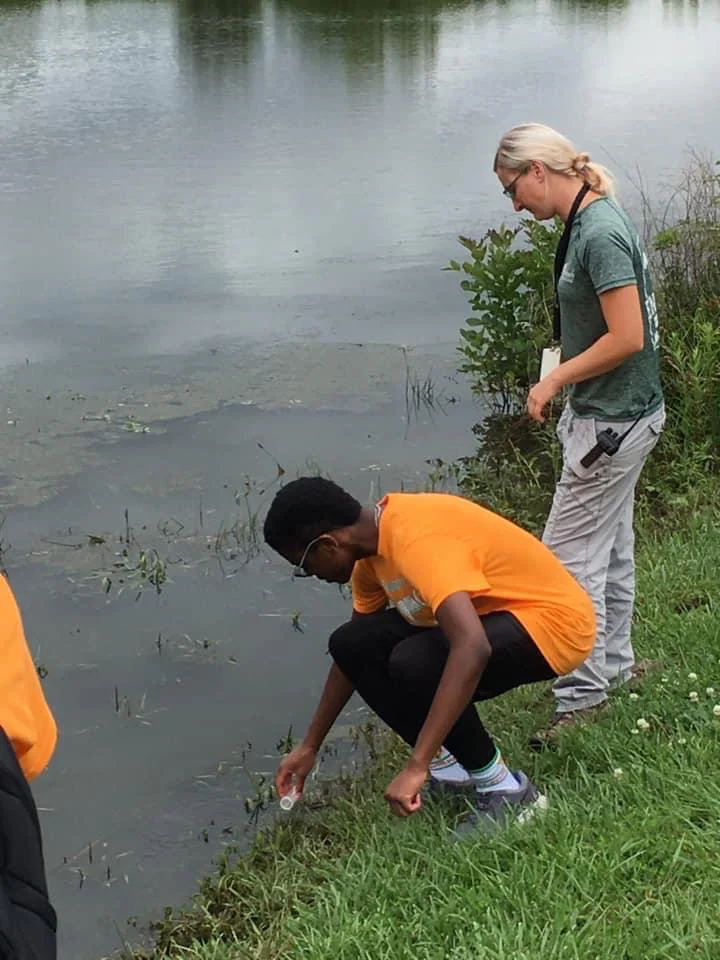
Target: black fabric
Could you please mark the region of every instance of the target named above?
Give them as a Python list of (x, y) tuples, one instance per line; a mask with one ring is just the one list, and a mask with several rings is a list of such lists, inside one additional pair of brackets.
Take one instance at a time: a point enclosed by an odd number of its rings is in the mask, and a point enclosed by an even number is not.
[(561, 316), (558, 289), (560, 279), (567, 254), (573, 223), (581, 202), (590, 190), (590, 185), (586, 183), (578, 192), (572, 206), (557, 248), (554, 260), (554, 302), (553, 325), (553, 340), (557, 342), (561, 341)]
[[(449, 645), (440, 628), (420, 628), (408, 623), (394, 608), (366, 616), (360, 616), (340, 626), (330, 637), (329, 651), (338, 667), (373, 711), (410, 745), (414, 744), (427, 716), (447, 660)], [(528, 633), (511, 613), (498, 612), (480, 617), (491, 648), (491, 656), (472, 699), (476, 701), (488, 700), (522, 685), (556, 678), (555, 674)], [(495, 754), (495, 745), (483, 725), (474, 706), (470, 703), (447, 736), (445, 745), (466, 769), (480, 769), (492, 761)]]
[(48, 896), (40, 826), (35, 803), (29, 786), (21, 770), (11, 743), (0, 727), (0, 960), (56, 960), (56, 915)]

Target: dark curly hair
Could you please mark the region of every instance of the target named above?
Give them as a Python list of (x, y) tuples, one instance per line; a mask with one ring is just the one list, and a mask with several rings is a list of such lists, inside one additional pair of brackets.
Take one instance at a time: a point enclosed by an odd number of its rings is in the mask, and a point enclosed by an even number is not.
[(286, 484), (276, 495), (265, 518), (263, 530), (265, 541), (275, 551), (285, 553), (298, 549), (303, 550), (310, 541), (324, 533), (354, 524), (359, 518), (362, 508), (359, 502), (336, 483), (323, 477), (315, 476), (299, 478)]

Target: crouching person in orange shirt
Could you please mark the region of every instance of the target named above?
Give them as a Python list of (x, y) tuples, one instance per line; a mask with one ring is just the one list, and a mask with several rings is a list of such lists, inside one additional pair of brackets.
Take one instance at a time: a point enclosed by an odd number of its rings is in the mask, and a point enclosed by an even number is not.
[(25, 639), (21, 617), (11, 589), (5, 578), (0, 575), (0, 956), (9, 960), (56, 960), (56, 914), (48, 898), (40, 827), (35, 804), (28, 783), (44, 770), (54, 752), (57, 736), (56, 725), (43, 693), (38, 675)]
[(275, 497), (264, 523), (265, 541), (294, 567), (295, 577), (314, 577), (333, 583), (352, 583), (353, 618), (333, 632), (328, 645), (333, 662), (321, 699), (302, 743), (283, 760), (276, 776), (276, 790), (281, 797), (294, 790), (299, 796), (325, 737), (355, 690), (378, 716), (412, 747), (411, 759), (384, 792), (394, 814), (405, 818), (422, 807), (420, 791), (425, 782), (461, 784), (474, 808), (458, 829), (461, 834), (476, 829), (493, 830), (544, 805), (546, 800), (523, 772), (508, 769), (473, 705), (526, 684), (555, 679), (580, 665), (594, 646), (595, 619), (591, 600), (573, 577), (538, 539), (509, 521), (462, 497), (437, 493), (390, 493), (372, 508), (365, 507), (332, 481), (319, 477), (304, 477), (287, 484)]

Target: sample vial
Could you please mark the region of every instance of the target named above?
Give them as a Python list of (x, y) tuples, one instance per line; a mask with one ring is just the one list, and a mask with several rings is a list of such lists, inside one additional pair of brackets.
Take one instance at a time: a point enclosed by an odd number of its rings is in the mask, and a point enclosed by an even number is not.
[(293, 808), (298, 798), (298, 793), (294, 786), (290, 791), (281, 798), (279, 802), (281, 810), (288, 812)]

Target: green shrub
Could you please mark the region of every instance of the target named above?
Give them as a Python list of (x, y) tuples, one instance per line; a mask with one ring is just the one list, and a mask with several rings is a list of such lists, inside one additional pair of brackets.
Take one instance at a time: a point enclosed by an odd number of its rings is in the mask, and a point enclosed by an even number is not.
[(658, 446), (648, 461), (640, 480), (640, 509), (659, 519), (679, 510), (692, 509), (705, 498), (709, 481), (720, 472), (718, 453), (720, 445), (720, 323), (706, 308), (697, 310), (693, 315), (669, 318), (664, 327), (661, 344), (663, 384), (667, 414), (666, 427)]
[(688, 166), (670, 187), (663, 199), (654, 206), (647, 196), (643, 196), (647, 242), (654, 271), (659, 280), (659, 303), (664, 317), (682, 317), (695, 314), (699, 309), (706, 308), (714, 312), (716, 324), (720, 315), (720, 163), (694, 155)]
[(470, 294), (469, 301), (474, 312), (461, 331), (460, 351), (464, 358), (458, 369), (469, 375), (474, 392), (484, 396), (498, 413), (516, 413), (524, 409), (527, 390), (537, 379), (542, 348), (550, 339), (552, 327), (552, 262), (560, 231), (558, 225), (547, 226), (524, 218), (519, 225), (489, 230), (480, 241), (461, 237), (460, 242), (469, 253), (470, 259), (462, 263), (452, 260), (448, 268), (465, 274), (460, 287)]

